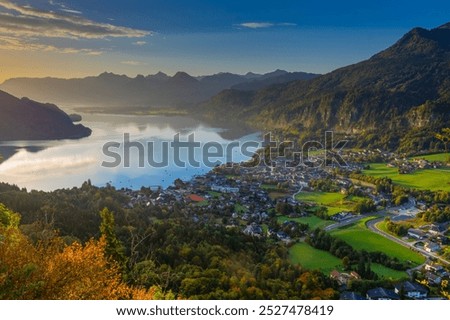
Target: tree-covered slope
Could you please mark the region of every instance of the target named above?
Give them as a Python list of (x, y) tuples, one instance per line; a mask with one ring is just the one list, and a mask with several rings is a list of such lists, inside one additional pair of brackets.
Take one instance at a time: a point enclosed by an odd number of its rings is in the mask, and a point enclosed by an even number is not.
[[(410, 31), (391, 47), (362, 62), (342, 68), (308, 81), (298, 81), (274, 86), (254, 92), (229, 91), (224, 92), (202, 105), (207, 117), (215, 117), (222, 112), (231, 119), (243, 119), (263, 129), (280, 130), (285, 133), (294, 132), (302, 132), (307, 135), (328, 129), (348, 135), (359, 137), (359, 144), (377, 144), (381, 146), (393, 148), (400, 146), (404, 148), (426, 148), (430, 141), (430, 133), (450, 124), (450, 28), (449, 24), (430, 30), (416, 28)], [(403, 141), (405, 137), (409, 137), (407, 142)]]
[(61, 139), (72, 139), (90, 136), (91, 130), (81, 125), (74, 125), (70, 117), (57, 107), (51, 104), (42, 104), (25, 98), (19, 99), (4, 92), (0, 91), (0, 141), (17, 140), (38, 140)]

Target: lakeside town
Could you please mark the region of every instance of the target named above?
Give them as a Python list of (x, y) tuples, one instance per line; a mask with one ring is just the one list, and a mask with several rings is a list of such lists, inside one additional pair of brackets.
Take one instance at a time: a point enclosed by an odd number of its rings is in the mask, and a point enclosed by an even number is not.
[[(261, 165), (253, 166), (227, 164), (216, 167), (205, 175), (197, 176), (189, 181), (176, 180), (173, 186), (166, 188), (143, 188), (139, 191), (121, 188), (120, 192), (130, 198), (126, 208), (163, 206), (171, 210), (175, 206), (183, 207), (186, 216), (196, 223), (208, 223), (237, 229), (249, 237), (266, 238), (290, 246), (307, 241), (312, 235), (312, 229), (317, 228), (330, 232), (363, 222), (369, 230), (422, 256), (424, 260), (419, 264), (413, 264), (406, 270), (408, 277), (388, 288), (381, 287), (368, 290), (366, 297), (347, 289), (350, 283), (360, 280), (362, 276), (353, 270), (332, 270), (328, 276), (339, 284), (342, 299), (384, 299), (395, 300), (403, 298), (426, 299), (444, 298), (437, 288), (448, 282), (450, 262), (448, 251), (450, 220), (426, 223), (417, 223), (418, 217), (433, 209), (434, 204), (415, 197), (415, 193), (406, 191), (399, 202), (393, 194), (373, 183), (357, 179), (370, 166), (366, 163), (377, 160), (387, 168), (398, 170), (398, 174), (409, 174), (417, 170), (430, 169), (447, 169), (449, 165), (447, 161), (432, 161), (419, 157), (412, 159), (379, 150), (348, 151), (344, 157), (348, 165), (343, 168), (335, 165), (314, 167), (306, 165), (296, 166), (285, 166), (286, 160), (283, 156), (272, 161), (272, 166)], [(343, 199), (353, 198), (354, 202), (341, 200), (343, 210), (307, 198), (318, 194), (332, 194)], [(379, 224), (390, 224), (408, 227), (401, 233), (395, 234), (391, 229), (381, 228)], [(438, 204), (440, 209), (449, 208), (444, 204)], [(311, 224), (311, 218), (321, 222)]]

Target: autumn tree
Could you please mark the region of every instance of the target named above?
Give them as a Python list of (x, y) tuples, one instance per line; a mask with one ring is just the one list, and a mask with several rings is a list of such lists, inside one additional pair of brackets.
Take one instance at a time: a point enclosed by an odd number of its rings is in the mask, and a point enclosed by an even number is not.
[(64, 299), (114, 300), (119, 299), (152, 299), (159, 288), (143, 289), (129, 286), (123, 282), (119, 266), (106, 257), (106, 240), (103, 236), (99, 241), (91, 240), (84, 245), (76, 242), (69, 246), (65, 245), (61, 238), (56, 238), (49, 243), (33, 246), (17, 227), (8, 229), (1, 227), (0, 232), (2, 239), (0, 243), (0, 299), (18, 299), (22, 300), (35, 299), (45, 299), (49, 300)]

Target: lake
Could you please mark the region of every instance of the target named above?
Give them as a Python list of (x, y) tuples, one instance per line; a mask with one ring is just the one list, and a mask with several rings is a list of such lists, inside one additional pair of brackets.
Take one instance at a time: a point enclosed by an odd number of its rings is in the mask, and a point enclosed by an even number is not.
[[(208, 172), (213, 164), (226, 163), (228, 159), (237, 162), (248, 160), (250, 153), (256, 150), (255, 143), (261, 140), (258, 132), (243, 133), (239, 130), (223, 128), (215, 128), (199, 120), (182, 116), (145, 116), (94, 114), (82, 114), (83, 119), (82, 124), (92, 129), (92, 136), (78, 140), (0, 142), (0, 152), (6, 160), (0, 164), (0, 181), (31, 189), (48, 191), (79, 186), (89, 178), (94, 185), (103, 186), (109, 183), (117, 188), (125, 188), (138, 189), (142, 186), (160, 186), (164, 188), (173, 184), (174, 179), (190, 180), (194, 176)], [(240, 145), (247, 143), (245, 153), (236, 147), (228, 150), (227, 154), (220, 155), (217, 151), (221, 146), (224, 151), (231, 143)], [(183, 147), (177, 148), (173, 142), (178, 136), (179, 146), (185, 144), (191, 139), (194, 146), (190, 149)], [(208, 157), (205, 162), (205, 149), (209, 152)]]

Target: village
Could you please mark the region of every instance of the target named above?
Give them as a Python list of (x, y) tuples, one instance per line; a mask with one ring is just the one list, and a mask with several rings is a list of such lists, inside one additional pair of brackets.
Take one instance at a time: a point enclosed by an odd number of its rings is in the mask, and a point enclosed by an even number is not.
[[(403, 221), (413, 218), (420, 212), (427, 210), (426, 204), (410, 197), (406, 203), (400, 206), (395, 206), (391, 194), (378, 192), (366, 185), (358, 185), (351, 179), (336, 175), (333, 167), (284, 166), (284, 158), (270, 166), (221, 165), (204, 175), (197, 176), (189, 181), (176, 180), (172, 186), (165, 189), (157, 188), (135, 191), (128, 189), (120, 190), (131, 199), (126, 207), (131, 208), (138, 206), (164, 206), (170, 209), (176, 206), (182, 206), (187, 216), (195, 222), (210, 222), (230, 228), (236, 228), (250, 237), (273, 239), (288, 246), (303, 240), (308, 233), (309, 225), (300, 223), (298, 218), (312, 216), (311, 208), (315, 208), (317, 204), (299, 199), (298, 195), (315, 191), (314, 182), (328, 179), (339, 189), (338, 193), (345, 195), (351, 190), (356, 189), (359, 197), (367, 199), (377, 208), (375, 212), (352, 212), (352, 210), (343, 210), (322, 218), (330, 221), (325, 230), (330, 230), (355, 223), (368, 216), (376, 214), (380, 217), (388, 217), (394, 221)], [(345, 290), (349, 281), (359, 280), (360, 276), (355, 272), (350, 273), (333, 270), (329, 276), (339, 283), (343, 292), (341, 298), (368, 299), (399, 299), (402, 294), (408, 298), (423, 299), (428, 297), (428, 290), (426, 286), (439, 286), (443, 280), (448, 275), (445, 260), (438, 256), (448, 244), (447, 232), (450, 222), (430, 224), (408, 229), (407, 235), (400, 239), (392, 239), (427, 257), (427, 262), (414, 270), (414, 278), (420, 277), (423, 282), (408, 280), (395, 289), (378, 288), (363, 298)], [(350, 165), (345, 169), (351, 172), (360, 170), (365, 166), (358, 162), (349, 162), (357, 156), (365, 158), (374, 156), (383, 158), (389, 167), (395, 163), (400, 170), (410, 169), (439, 166), (441, 163), (431, 163), (427, 161), (401, 161), (393, 154), (376, 153), (363, 151), (356, 154), (350, 154), (346, 157)], [(388, 238), (395, 238), (391, 235), (383, 234)]]

